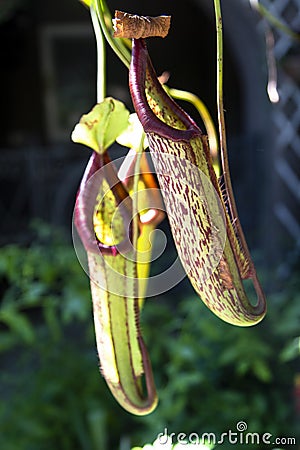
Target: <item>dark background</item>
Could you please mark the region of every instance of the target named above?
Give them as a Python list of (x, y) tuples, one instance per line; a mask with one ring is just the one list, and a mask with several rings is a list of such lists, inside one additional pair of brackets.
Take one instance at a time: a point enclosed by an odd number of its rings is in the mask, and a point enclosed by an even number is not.
[[(1, 170), (0, 178), (1, 188), (1, 243), (25, 240), (31, 218), (40, 217), (48, 222), (69, 227), (75, 192), (89, 152), (70, 142), (70, 133), (81, 115), (91, 109), (95, 102), (96, 54), (94, 38), (89, 13), (79, 2), (70, 0), (43, 2), (25, 0), (12, 2), (7, 15), (3, 15), (0, 32), (1, 74), (2, 97), (0, 146)], [(253, 245), (262, 245), (263, 210), (267, 214), (270, 197), (268, 190), (269, 171), (266, 164), (271, 150), (272, 132), (268, 126), (270, 106), (265, 93), (266, 71), (264, 57), (264, 44), (255, 31), (255, 16), (237, 2), (233, 2), (229, 10), (224, 4), (224, 20), (229, 20), (225, 30), (225, 99), (227, 130), (230, 147), (231, 168), (241, 216), (250, 240), (254, 238)], [(126, 10), (138, 12), (144, 9), (150, 14), (168, 13), (172, 15), (172, 25), (169, 37), (163, 41), (159, 39), (150, 41), (149, 47), (158, 74), (166, 70), (171, 74), (169, 84), (174, 87), (188, 90), (198, 95), (208, 107), (214, 119), (216, 119), (215, 58), (215, 36), (212, 9), (205, 3), (198, 5), (193, 1), (186, 2), (183, 15), (181, 2), (152, 2), (142, 7), (132, 1), (126, 3)], [(127, 72), (109, 48), (107, 58), (107, 95), (115, 96), (131, 107), (127, 84)], [(192, 114), (197, 115), (188, 104), (183, 106)], [(110, 7), (112, 12), (119, 3), (112, 1)]]

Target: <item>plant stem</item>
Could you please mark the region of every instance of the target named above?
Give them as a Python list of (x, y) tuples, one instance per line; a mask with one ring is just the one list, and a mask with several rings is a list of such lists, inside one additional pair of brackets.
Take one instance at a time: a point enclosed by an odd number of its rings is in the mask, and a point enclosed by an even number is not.
[(217, 40), (217, 98), (218, 120), (220, 140), (220, 147), (221, 161), (226, 192), (228, 197), (228, 204), (231, 216), (232, 223), (234, 223), (236, 231), (245, 255), (250, 262), (252, 262), (250, 254), (242, 229), (239, 219), (231, 182), (228, 158), (225, 123), (223, 99), (223, 32), (221, 8), (220, 0), (214, 0)]
[(113, 38), (111, 33), (106, 23), (105, 18), (105, 13), (108, 17), (109, 14), (109, 20), (111, 23), (111, 18), (107, 7), (104, 0), (95, 0), (96, 10), (99, 21), (104, 35), (107, 41), (111, 47), (128, 69), (130, 65), (131, 56), (130, 52), (127, 48), (122, 42), (121, 38)]
[(103, 101), (105, 97), (106, 93), (106, 74), (105, 69), (106, 65), (105, 48), (105, 44), (103, 35), (98, 19), (95, 7), (95, 2), (92, 2), (91, 5), (90, 10), (92, 22), (96, 39), (97, 49), (97, 104)]
[[(227, 166), (228, 162), (227, 155), (226, 134), (224, 113), (223, 96), (223, 41), (222, 20), (221, 11), (220, 0), (214, 0), (216, 21), (217, 41), (217, 98), (218, 120), (220, 140), (221, 157), (222, 161), (223, 170), (225, 173), (225, 169), (224, 165)], [(226, 166), (226, 173), (228, 169)]]

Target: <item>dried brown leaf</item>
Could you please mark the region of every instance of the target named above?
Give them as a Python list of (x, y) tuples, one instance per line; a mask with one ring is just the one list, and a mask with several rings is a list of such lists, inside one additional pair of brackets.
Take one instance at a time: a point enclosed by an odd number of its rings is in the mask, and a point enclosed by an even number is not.
[(113, 19), (114, 33), (114, 37), (133, 38), (140, 39), (138, 38), (159, 37), (166, 37), (168, 33), (170, 26), (171, 16), (164, 16), (164, 15), (156, 17), (144, 16), (140, 16), (116, 10), (115, 13), (115, 18)]

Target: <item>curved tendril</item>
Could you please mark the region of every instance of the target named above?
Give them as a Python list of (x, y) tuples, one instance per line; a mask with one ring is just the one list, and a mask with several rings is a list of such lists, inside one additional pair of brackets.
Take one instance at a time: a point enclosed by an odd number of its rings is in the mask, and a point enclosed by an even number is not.
[(109, 19), (109, 23), (112, 23), (110, 13), (106, 5), (104, 0), (96, 0), (95, 2), (97, 15), (104, 35), (108, 43), (119, 58), (125, 65), (128, 69), (130, 65), (131, 55), (126, 45), (123, 44), (122, 39), (118, 38), (113, 38), (111, 32), (106, 23), (105, 16)]
[(102, 31), (99, 22), (97, 13), (95, 7), (95, 1), (91, 3), (90, 9), (91, 17), (95, 35), (97, 47), (97, 103), (99, 103), (105, 98), (106, 84), (105, 62), (106, 58), (105, 57), (105, 44)]

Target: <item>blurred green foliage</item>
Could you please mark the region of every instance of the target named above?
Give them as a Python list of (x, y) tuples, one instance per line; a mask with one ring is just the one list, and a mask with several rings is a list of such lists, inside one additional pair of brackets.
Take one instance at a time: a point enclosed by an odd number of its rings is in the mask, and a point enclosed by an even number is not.
[(296, 436), (297, 419), (295, 410), (293, 388), (299, 350), (300, 280), (295, 277), (282, 292), (268, 295), (269, 312), (265, 320), (254, 328), (239, 328), (226, 324), (213, 316), (184, 284), (184, 292), (178, 288), (164, 296), (146, 301), (142, 319), (142, 327), (149, 349), (160, 400), (157, 410), (147, 417), (133, 417), (121, 409), (112, 397), (99, 372), (94, 336), (91, 303), (88, 279), (77, 260), (73, 247), (59, 234), (39, 225), (39, 234), (34, 244), (26, 248), (15, 245), (3, 247), (0, 254), (0, 341), (1, 363), (0, 386), (0, 448), (7, 450), (97, 450), (120, 449), (120, 441), (138, 445), (153, 441), (166, 427), (170, 433), (213, 432), (219, 434), (230, 429), (236, 432), (236, 423), (242, 420), (248, 423), (248, 432), (270, 433), (274, 436)]

